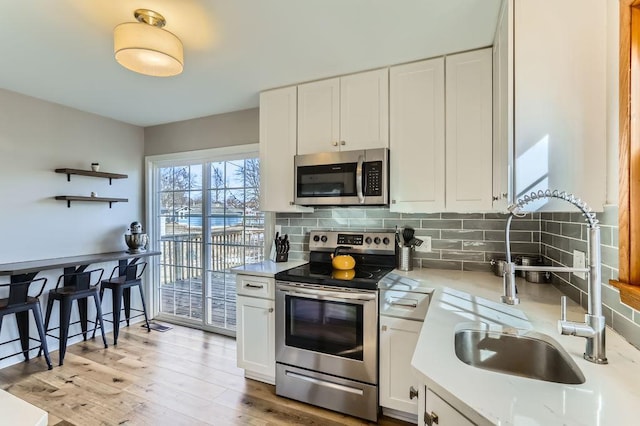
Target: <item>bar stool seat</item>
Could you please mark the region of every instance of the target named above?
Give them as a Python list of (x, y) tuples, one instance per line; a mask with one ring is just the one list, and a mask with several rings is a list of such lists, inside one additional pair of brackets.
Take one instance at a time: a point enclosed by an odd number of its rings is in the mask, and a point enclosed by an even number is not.
[[(17, 352), (0, 358), (0, 360), (8, 358), (22, 353), (27, 361), (29, 360), (29, 351), (39, 348), (38, 357), (43, 351), (49, 371), (52, 367), (47, 345), (45, 329), (43, 323), (42, 313), (39, 298), (42, 293), (47, 282), (47, 278), (40, 278), (21, 282), (5, 284), (0, 285), (0, 288), (5, 287), (9, 287), (9, 297), (0, 299), (0, 330), (1, 332), (3, 319), (5, 315), (15, 314), (20, 337), (19, 338), (0, 343), (0, 345), (6, 344), (20, 340), (21, 342), (22, 351)], [(32, 312), (38, 331), (39, 339), (31, 338), (28, 332), (29, 324), (28, 311)], [(29, 296), (28, 293), (30, 285), (36, 282), (42, 282), (40, 290), (35, 297)], [(29, 340), (34, 340), (39, 342), (39, 346), (29, 348)]]
[[(101, 301), (98, 286), (104, 273), (103, 267), (89, 271), (60, 274), (55, 288), (50, 291), (47, 306), (45, 322), (45, 330), (49, 336), (60, 339), (59, 366), (63, 365), (68, 339), (82, 334), (85, 341), (87, 340), (87, 323), (93, 323), (93, 338), (99, 325), (101, 331), (104, 348), (108, 347), (104, 330), (104, 325), (102, 319)], [(55, 300), (59, 302), (60, 316), (60, 327), (49, 328), (50, 318)], [(96, 321), (88, 321), (87, 316), (87, 302), (89, 297), (93, 297), (97, 315)], [(73, 301), (77, 301), (80, 317), (80, 321), (70, 322), (72, 305)], [(69, 336), (69, 325), (80, 323), (82, 332)], [(59, 328), (59, 335), (57, 336), (48, 333)], [(91, 281), (92, 275), (98, 277), (92, 285)]]
[[(130, 326), (130, 320), (139, 317), (144, 316), (147, 331), (149, 332), (150, 328), (142, 286), (142, 276), (147, 266), (147, 262), (128, 264), (123, 270), (118, 266), (114, 267), (111, 273), (110, 278), (101, 282), (100, 297), (102, 299), (105, 289), (110, 289), (112, 293), (112, 312), (103, 314), (105, 316), (112, 315), (112, 321), (105, 319), (105, 321), (112, 322), (114, 326), (113, 332), (114, 336), (114, 345), (117, 345), (120, 323), (126, 320), (126, 326)], [(142, 309), (131, 308), (131, 288), (137, 286), (140, 294), (142, 305)], [(125, 313), (125, 320), (120, 320), (121, 310), (124, 308)], [(131, 311), (141, 312), (137, 315), (131, 316)], [(124, 301), (124, 307), (122, 305)]]

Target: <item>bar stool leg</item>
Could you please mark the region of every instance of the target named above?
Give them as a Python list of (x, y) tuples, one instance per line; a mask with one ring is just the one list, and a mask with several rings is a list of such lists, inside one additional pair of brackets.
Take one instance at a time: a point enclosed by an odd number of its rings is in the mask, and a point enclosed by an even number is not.
[(131, 287), (127, 287), (123, 289), (124, 308), (127, 327), (129, 327), (130, 323), (131, 301)]
[(41, 343), (39, 351), (38, 356), (40, 355), (40, 351), (43, 351), (48, 368), (50, 371), (52, 368), (52, 364), (50, 358), (46, 337), (46, 335), (43, 324), (43, 320), (40, 306), (39, 303), (36, 307), (31, 308), (33, 313), (34, 318), (38, 331)]
[(143, 293), (142, 286), (138, 284), (138, 287), (140, 294), (143, 311), (147, 330), (149, 332), (151, 331), (147, 313), (146, 309), (146, 305)]
[(72, 300), (68, 298), (64, 297), (60, 301), (60, 318), (59, 355), (59, 365), (62, 366), (64, 358), (66, 351), (68, 334), (70, 322)]
[(16, 320), (18, 327), (19, 331), (19, 335), (22, 349), (25, 360), (29, 361), (29, 322), (28, 311), (24, 311), (22, 312), (16, 312)]
[[(97, 313), (97, 320), (99, 321), (104, 347), (106, 348), (108, 347), (106, 338), (105, 334), (103, 318), (101, 307), (101, 300), (97, 295), (93, 295)], [(94, 328), (94, 336), (95, 334), (95, 326)]]
[[(45, 323), (44, 327), (45, 331), (45, 336), (49, 329), (49, 324), (52, 311), (53, 304), (53, 300), (50, 296), (47, 303), (45, 318)], [(42, 347), (41, 347), (38, 352), (38, 357), (41, 356), (42, 351)]]
[[(99, 316), (97, 312), (92, 336), (92, 339), (94, 339), (96, 333), (98, 320), (102, 318), (102, 313), (99, 314)], [(100, 304), (102, 303), (104, 291), (104, 286), (101, 286), (99, 291), (100, 299)]]
[(117, 345), (117, 341), (119, 333), (120, 321), (120, 313), (122, 305), (122, 301), (123, 291), (122, 287), (117, 286), (114, 288), (112, 288), (112, 297), (113, 319), (113, 323), (114, 345)]
[(88, 302), (87, 298), (81, 298), (77, 300), (79, 311), (80, 323), (82, 331), (83, 336), (83, 340), (86, 341), (87, 339), (87, 319), (88, 321), (87, 314), (87, 302)]

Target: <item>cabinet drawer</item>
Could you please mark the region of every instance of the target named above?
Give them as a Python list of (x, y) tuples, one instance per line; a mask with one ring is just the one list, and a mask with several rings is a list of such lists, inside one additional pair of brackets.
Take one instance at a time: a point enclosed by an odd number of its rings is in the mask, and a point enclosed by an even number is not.
[(380, 293), (380, 315), (392, 316), (422, 321), (424, 320), (427, 310), (429, 302), (429, 294), (408, 292), (396, 290), (382, 290)]
[(275, 282), (274, 278), (245, 275), (237, 275), (236, 280), (236, 286), (237, 294), (241, 295), (264, 298), (273, 300), (275, 296)]

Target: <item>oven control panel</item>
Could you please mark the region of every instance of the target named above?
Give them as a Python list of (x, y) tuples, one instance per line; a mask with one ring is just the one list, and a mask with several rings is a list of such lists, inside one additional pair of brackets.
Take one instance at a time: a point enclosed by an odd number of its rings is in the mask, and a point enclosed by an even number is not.
[(309, 247), (310, 251), (333, 251), (336, 247), (341, 246), (349, 247), (349, 251), (353, 253), (360, 253), (391, 254), (395, 253), (395, 232), (354, 232), (332, 231), (321, 231), (315, 230), (310, 232), (309, 243)]

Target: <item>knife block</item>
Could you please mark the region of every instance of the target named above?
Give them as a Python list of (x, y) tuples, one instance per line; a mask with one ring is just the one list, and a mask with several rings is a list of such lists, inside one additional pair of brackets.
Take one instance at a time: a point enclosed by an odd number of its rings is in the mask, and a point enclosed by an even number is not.
[(276, 255), (275, 262), (287, 262), (288, 260), (288, 252), (286, 253), (277, 253)]

